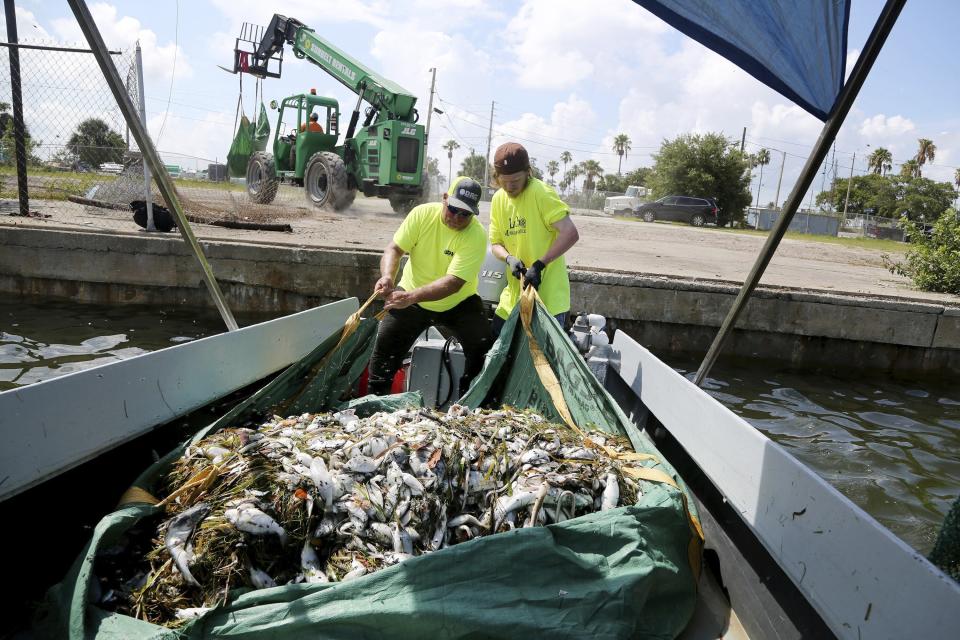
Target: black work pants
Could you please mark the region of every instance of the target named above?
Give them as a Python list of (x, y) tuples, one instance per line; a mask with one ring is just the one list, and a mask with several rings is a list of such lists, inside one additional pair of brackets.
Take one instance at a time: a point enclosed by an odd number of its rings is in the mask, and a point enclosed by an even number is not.
[(388, 394), (395, 374), (417, 337), (431, 325), (442, 326), (459, 340), (465, 356), (464, 372), (459, 382), (460, 393), (465, 392), (472, 380), (482, 368), (485, 356), (492, 343), (490, 327), (482, 300), (477, 294), (467, 298), (451, 309), (441, 312), (431, 311), (415, 305), (402, 309), (391, 310), (380, 323), (369, 367), (369, 392), (378, 395)]

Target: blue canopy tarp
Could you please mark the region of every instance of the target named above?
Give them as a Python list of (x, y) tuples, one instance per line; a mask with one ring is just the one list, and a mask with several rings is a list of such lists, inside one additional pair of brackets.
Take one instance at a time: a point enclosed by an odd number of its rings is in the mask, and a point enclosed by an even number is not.
[(826, 120), (831, 113), (844, 82), (850, 0), (680, 0), (633, 0), (669, 24), (732, 62), (762, 82), (822, 120)]

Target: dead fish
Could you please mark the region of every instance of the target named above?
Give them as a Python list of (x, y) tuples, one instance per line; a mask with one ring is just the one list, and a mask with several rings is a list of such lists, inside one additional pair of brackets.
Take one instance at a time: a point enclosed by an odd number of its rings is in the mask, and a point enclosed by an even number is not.
[(242, 502), (235, 507), (226, 509), (223, 516), (240, 531), (259, 536), (270, 534), (278, 535), (281, 544), (285, 544), (287, 535), (284, 529), (271, 517), (262, 511), (250, 502)]
[(333, 503), (334, 495), (334, 481), (328, 470), (324, 461), (321, 457), (317, 456), (310, 464), (309, 473), (311, 479), (318, 492), (319, 496), (323, 499), (326, 509), (330, 509)]
[(256, 589), (263, 589), (277, 586), (275, 581), (265, 572), (250, 565), (249, 572), (251, 582)]
[(480, 522), (477, 518), (470, 514), (461, 514), (449, 520), (447, 523), (447, 528), (456, 528), (464, 525), (468, 525), (472, 527), (478, 527), (483, 529), (487, 529), (487, 524)]
[(606, 485), (602, 494), (600, 510), (603, 511), (616, 508), (618, 504), (620, 494), (618, 480), (616, 474), (611, 472), (606, 474)]
[(358, 455), (349, 459), (343, 466), (344, 470), (354, 473), (372, 473), (377, 469), (378, 463), (373, 459), (367, 456), (362, 455)]
[(212, 609), (211, 607), (189, 607), (191, 608), (177, 609), (175, 612), (175, 617), (180, 620), (192, 620), (200, 617)]
[(403, 471), (402, 478), (404, 483), (410, 490), (413, 496), (419, 496), (423, 494), (424, 490), (424, 485), (414, 476)]
[(230, 450), (220, 446), (213, 445), (204, 448), (203, 451), (206, 457), (211, 460), (212, 464), (218, 464), (222, 461), (224, 457), (230, 454)]
[(320, 559), (318, 555), (311, 544), (308, 538), (304, 543), (301, 553), (301, 567), (305, 581), (309, 583), (320, 583), (329, 581), (320, 564)]
[(351, 570), (343, 576), (342, 581), (346, 581), (360, 577), (367, 573), (367, 567), (354, 558), (351, 563)]
[(189, 570), (189, 565), (194, 558), (193, 549), (190, 539), (197, 526), (207, 517), (211, 508), (207, 503), (200, 503), (175, 516), (169, 521), (165, 538), (165, 545), (171, 556), (177, 568), (186, 582), (195, 586), (200, 586)]

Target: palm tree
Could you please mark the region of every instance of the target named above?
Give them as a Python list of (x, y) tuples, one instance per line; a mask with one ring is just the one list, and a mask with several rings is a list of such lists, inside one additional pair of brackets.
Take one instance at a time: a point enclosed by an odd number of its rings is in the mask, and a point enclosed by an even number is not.
[(563, 172), (565, 176), (567, 173), (567, 164), (572, 161), (572, 154), (568, 151), (563, 151), (560, 156), (560, 160), (563, 164)]
[(621, 175), (622, 158), (631, 150), (631, 139), (625, 134), (619, 134), (614, 138), (612, 150), (616, 152), (619, 156), (618, 167), (618, 176)]
[(770, 163), (771, 159), (770, 153), (766, 148), (762, 148), (753, 158), (754, 164), (760, 166), (760, 172), (756, 207), (759, 208), (760, 195), (760, 191), (762, 184), (763, 167)]
[(584, 190), (585, 192), (588, 188), (595, 191), (596, 187), (595, 178), (603, 175), (603, 170), (598, 161), (591, 159), (583, 162), (581, 169), (586, 178), (584, 186)]
[(915, 160), (917, 164), (916, 177), (920, 176), (923, 165), (928, 161), (932, 163), (934, 161), (936, 152), (936, 145), (929, 139), (922, 138), (918, 140), (918, 151), (915, 157)]
[(882, 147), (878, 147), (872, 152), (868, 158), (868, 167), (874, 174), (884, 175), (892, 169), (892, 155), (890, 151)]
[(911, 159), (901, 164), (900, 176), (911, 178), (920, 176), (920, 167), (916, 159)]
[(452, 180), (453, 176), (452, 171), (452, 159), (453, 151), (461, 147), (455, 140), (449, 140), (441, 146), (443, 149), (447, 150), (448, 154), (448, 163), (449, 165), (448, 174), (450, 177), (450, 182), (452, 185)]
[(554, 185), (554, 176), (559, 170), (559, 165), (557, 161), (551, 160), (546, 164), (547, 172), (550, 177), (550, 183)]
[(956, 168), (954, 176), (954, 183), (957, 188), (957, 199), (955, 199), (955, 204), (958, 198), (960, 200), (960, 168)]
[(569, 168), (571, 169), (565, 173), (565, 178), (569, 186), (572, 187), (573, 192), (576, 193), (576, 180), (582, 173), (581, 166), (579, 163)]

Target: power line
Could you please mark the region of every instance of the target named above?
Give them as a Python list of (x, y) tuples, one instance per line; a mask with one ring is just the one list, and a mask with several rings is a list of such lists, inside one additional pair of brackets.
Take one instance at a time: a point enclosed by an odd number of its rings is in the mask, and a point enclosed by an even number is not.
[[(166, 125), (170, 102), (172, 95), (176, 69), (176, 65), (178, 54), (179, 22), (179, 0), (176, 0), (175, 27), (175, 39), (174, 56), (171, 71), (171, 79), (168, 91), (168, 101), (163, 120), (160, 127), (155, 144), (158, 146)], [(139, 90), (143, 91), (142, 86)]]

